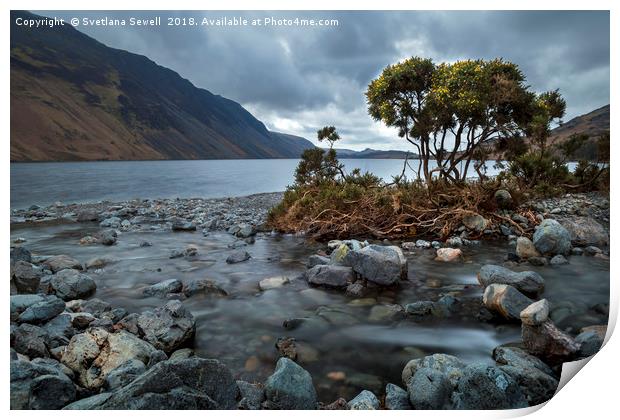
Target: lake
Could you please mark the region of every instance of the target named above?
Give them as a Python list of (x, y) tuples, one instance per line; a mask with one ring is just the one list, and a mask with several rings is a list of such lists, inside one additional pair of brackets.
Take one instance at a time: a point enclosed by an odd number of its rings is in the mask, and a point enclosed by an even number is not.
[[(82, 162), (11, 163), (11, 208), (24, 208), (35, 204), (43, 206), (59, 201), (66, 203), (108, 200), (118, 201), (136, 198), (186, 198), (193, 197), (214, 198), (230, 196), (240, 196), (264, 192), (282, 191), (293, 182), (294, 171), (299, 159), (253, 159), (249, 160), (138, 161)], [(401, 174), (403, 161), (399, 159), (341, 159), (347, 171), (356, 168), (371, 172), (389, 181), (393, 175)], [(497, 174), (492, 161), (489, 165), (489, 175)], [(417, 168), (417, 160), (410, 160), (411, 167)]]

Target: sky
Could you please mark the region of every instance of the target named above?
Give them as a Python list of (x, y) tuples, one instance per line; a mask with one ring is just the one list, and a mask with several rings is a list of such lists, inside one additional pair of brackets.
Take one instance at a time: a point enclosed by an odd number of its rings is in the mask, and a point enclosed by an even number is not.
[[(77, 29), (110, 46), (146, 56), (161, 65), (172, 69), (197, 86), (239, 102), (271, 130), (303, 136), (316, 143), (316, 129), (326, 125), (336, 125), (342, 139), (338, 147), (359, 150), (366, 148), (407, 150), (407, 143), (393, 130), (368, 116), (364, 93), (370, 81), (379, 75), (384, 67), (412, 56), (430, 57), (437, 63), (468, 59), (488, 59), (500, 57), (518, 64), (526, 75), (528, 84), (537, 92), (559, 89), (567, 102), (565, 121), (610, 103), (610, 40), (609, 13), (604, 11), (448, 11), (367, 12), (363, 11), (267, 12), (263, 11), (157, 12), (57, 12), (44, 11), (34, 13), (68, 19), (78, 17), (120, 19), (162, 17), (161, 27), (80, 25)], [(235, 18), (248, 20), (248, 26), (167, 26), (168, 18), (191, 18), (202, 24), (203, 19)], [(265, 18), (282, 19), (337, 19), (338, 25), (307, 27), (284, 25), (251, 26), (253, 18), (265, 23)]]

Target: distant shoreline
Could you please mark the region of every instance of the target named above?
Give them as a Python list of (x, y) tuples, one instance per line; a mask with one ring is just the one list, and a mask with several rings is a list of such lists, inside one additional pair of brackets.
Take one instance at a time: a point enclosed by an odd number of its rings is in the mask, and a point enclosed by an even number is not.
[[(98, 160), (34, 160), (30, 161), (12, 160), (10, 162), (11, 164), (38, 163), (85, 163), (108, 162), (169, 162), (192, 161), (219, 161), (224, 160), (229, 161), (233, 161), (237, 160), (242, 161), (282, 160), (298, 160), (301, 158), (206, 158), (202, 159), (143, 159), (121, 160), (104, 159)], [(339, 159), (350, 159), (359, 160), (363, 159), (382, 160), (397, 160), (404, 159), (404, 157), (354, 157), (344, 156)], [(409, 159), (417, 159), (417, 156), (410, 156)]]

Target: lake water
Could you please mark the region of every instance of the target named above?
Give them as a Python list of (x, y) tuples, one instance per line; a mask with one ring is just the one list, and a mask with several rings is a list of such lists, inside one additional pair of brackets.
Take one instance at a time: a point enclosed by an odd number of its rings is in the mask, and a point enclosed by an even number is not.
[[(205, 160), (183, 161), (139, 161), (11, 163), (11, 208), (24, 208), (35, 204), (43, 206), (59, 201), (66, 203), (108, 200), (119, 201), (135, 198), (184, 198), (193, 197), (216, 198), (228, 196), (242, 196), (256, 193), (282, 191), (293, 182), (293, 175), (299, 159), (262, 159), (258, 160)], [(371, 172), (389, 181), (392, 176), (401, 174), (403, 161), (399, 159), (341, 159), (347, 171), (356, 168)], [(497, 173), (490, 162), (488, 174), (493, 175)], [(417, 168), (417, 161), (410, 160), (411, 167)]]

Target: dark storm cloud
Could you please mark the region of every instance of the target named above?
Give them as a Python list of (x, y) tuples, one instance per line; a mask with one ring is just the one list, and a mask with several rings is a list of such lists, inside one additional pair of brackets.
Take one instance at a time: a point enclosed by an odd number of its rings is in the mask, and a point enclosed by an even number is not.
[(313, 138), (316, 128), (326, 124), (336, 124), (344, 140), (341, 147), (404, 148), (403, 142), (396, 137), (394, 131), (372, 121), (367, 115), (364, 94), (367, 84), (387, 65), (412, 55), (429, 56), (437, 62), (471, 58), (503, 57), (520, 65), (533, 89), (541, 91), (559, 88), (568, 101), (567, 119), (609, 103), (609, 14), (605, 12), (574, 11), (436, 12), (211, 12), (40, 12), (48, 16), (70, 17), (189, 16), (210, 18), (242, 16), (248, 19), (266, 17), (334, 18), (340, 20), (337, 27), (308, 28), (292, 27), (227, 27), (195, 28), (171, 27), (151, 28), (125, 27), (82, 27), (78, 29), (108, 45), (145, 55), (160, 64), (176, 71), (198, 86), (240, 102), (271, 128)]

